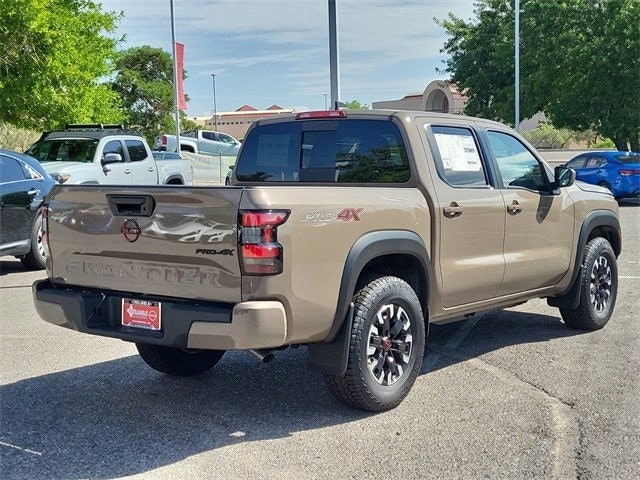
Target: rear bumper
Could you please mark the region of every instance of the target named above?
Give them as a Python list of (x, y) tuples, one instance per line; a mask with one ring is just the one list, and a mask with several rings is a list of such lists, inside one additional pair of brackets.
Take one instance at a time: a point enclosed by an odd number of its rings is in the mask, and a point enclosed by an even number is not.
[(285, 345), (287, 335), (285, 310), (282, 304), (276, 301), (255, 301), (235, 304), (186, 300), (167, 297), (154, 297), (144, 296), (144, 299), (162, 302), (162, 331), (152, 331), (121, 326), (121, 307), (123, 298), (142, 298), (131, 293), (90, 289), (61, 285), (54, 285), (48, 280), (35, 281), (32, 288), (36, 310), (42, 319), (53, 324), (85, 333), (116, 338), (127, 341), (154, 344), (173, 347), (224, 350), (269, 348)]

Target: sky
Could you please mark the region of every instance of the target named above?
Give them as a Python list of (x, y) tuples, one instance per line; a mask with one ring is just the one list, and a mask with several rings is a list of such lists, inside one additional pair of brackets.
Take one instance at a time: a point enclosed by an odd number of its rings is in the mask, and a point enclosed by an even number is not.
[[(213, 90), (211, 73), (215, 73), (217, 112), (233, 111), (245, 104), (264, 110), (274, 104), (285, 108), (323, 110), (326, 92), (330, 96), (328, 29), (328, 0), (175, 0), (176, 41), (185, 44), (185, 91), (190, 98), (187, 111), (188, 116), (208, 116), (213, 112)], [(444, 19), (450, 12), (466, 20), (473, 16), (473, 0), (337, 0), (341, 101), (357, 100), (368, 105), (375, 101), (399, 99), (408, 94), (421, 93), (432, 80), (445, 78), (435, 68), (443, 68), (445, 56), (440, 51), (446, 39), (445, 33), (433, 19)], [(123, 13), (117, 36), (124, 36), (120, 49), (147, 44), (171, 51), (170, 0), (100, 0), (104, 11)]]

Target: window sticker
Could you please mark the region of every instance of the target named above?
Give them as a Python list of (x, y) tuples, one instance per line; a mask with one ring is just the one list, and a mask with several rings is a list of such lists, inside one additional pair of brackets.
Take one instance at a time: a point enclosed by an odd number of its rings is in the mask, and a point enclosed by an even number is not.
[(472, 171), (476, 172), (480, 171), (482, 166), (479, 154), (473, 137), (469, 135), (461, 135), (437, 133), (434, 134), (442, 160), (445, 169), (456, 171)]

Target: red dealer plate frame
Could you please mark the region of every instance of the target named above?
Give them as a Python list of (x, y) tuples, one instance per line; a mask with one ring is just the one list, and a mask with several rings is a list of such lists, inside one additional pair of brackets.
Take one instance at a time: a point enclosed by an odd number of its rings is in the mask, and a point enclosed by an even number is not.
[(122, 298), (122, 307), (121, 322), (123, 326), (154, 331), (160, 331), (162, 326), (161, 321), (161, 302)]

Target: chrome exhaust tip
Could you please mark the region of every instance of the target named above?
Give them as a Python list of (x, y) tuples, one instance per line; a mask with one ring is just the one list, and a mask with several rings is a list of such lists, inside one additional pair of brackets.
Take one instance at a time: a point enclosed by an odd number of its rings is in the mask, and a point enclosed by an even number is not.
[(261, 362), (266, 364), (267, 363), (271, 362), (275, 357), (271, 349), (256, 349), (254, 350), (250, 350), (250, 352), (256, 356)]

